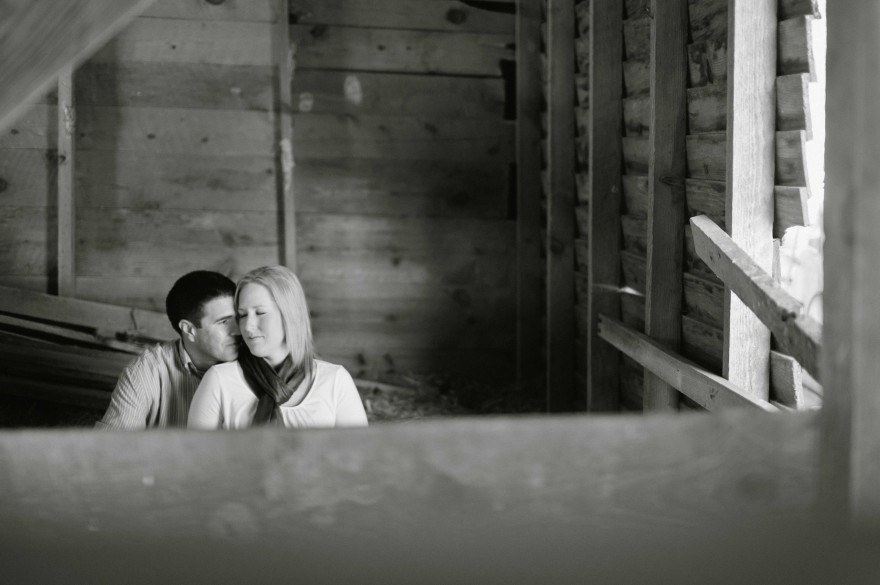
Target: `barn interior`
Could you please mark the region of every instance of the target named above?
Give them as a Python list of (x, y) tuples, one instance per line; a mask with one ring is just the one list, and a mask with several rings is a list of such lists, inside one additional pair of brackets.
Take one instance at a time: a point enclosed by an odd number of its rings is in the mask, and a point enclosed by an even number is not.
[[(0, 219), (0, 516), (11, 572), (77, 582), (131, 576), (131, 567), (153, 569), (135, 579), (288, 577), (293, 558), (312, 582), (413, 580), (572, 581), (586, 576), (627, 581), (734, 580), (727, 563), (749, 554), (755, 574), (825, 582), (841, 574), (878, 574), (865, 560), (880, 525), (877, 364), (879, 321), (872, 310), (879, 285), (869, 262), (877, 253), (876, 153), (880, 10), (869, 1), (761, 0), (76, 0), (12, 0), (0, 27)], [(287, 433), (263, 428), (237, 433), (155, 432), (91, 433), (125, 364), (151, 344), (175, 336), (164, 313), (164, 296), (177, 276), (194, 269), (214, 269), (235, 279), (259, 265), (294, 268), (306, 290), (318, 352), (352, 373), (372, 422), (370, 429)], [(819, 550), (820, 570), (802, 562), (805, 550)], [(293, 551), (267, 550), (279, 542), (301, 543)], [(110, 553), (129, 568), (98, 562)], [(145, 547), (169, 563), (140, 558)]]

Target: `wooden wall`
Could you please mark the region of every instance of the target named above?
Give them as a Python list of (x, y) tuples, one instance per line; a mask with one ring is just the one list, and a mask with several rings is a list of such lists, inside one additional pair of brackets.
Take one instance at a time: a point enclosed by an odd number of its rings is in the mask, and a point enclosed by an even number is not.
[(311, 302), (317, 346), (322, 355), (348, 365), (355, 374), (374, 377), (389, 371), (450, 371), (512, 378), (515, 372), (515, 227), (511, 206), (514, 123), (505, 119), (506, 93), (501, 62), (514, 60), (514, 3), (506, 2), (482, 3), (480, 9), (455, 0), (295, 0), (291, 2), (291, 47), (293, 52), (294, 184), (298, 222), (298, 269)]
[[(164, 311), (164, 295), (179, 274), (202, 267), (236, 275), (257, 265), (278, 262), (273, 131), (273, 56), (271, 50), (272, 27), (278, 13), (275, 0), (213, 5), (206, 2), (160, 0), (80, 67), (75, 73), (76, 227), (76, 296)], [(8, 187), (2, 197), (6, 257), (0, 263), (1, 282), (39, 290), (53, 290), (55, 277), (54, 218), (57, 195), (54, 164), (56, 126), (51, 99), (20, 119), (3, 143), (2, 176)]]
[[(727, 146), (728, 0), (688, 0), (687, 174), (685, 188), (688, 216), (706, 214), (723, 227), (725, 222)], [(649, 189), (648, 185), (651, 90), (649, 80), (651, 29), (650, 3), (643, 0), (630, 0), (624, 3), (623, 122), (622, 137), (624, 165), (622, 184), (624, 199), (621, 218), (621, 280), (624, 290), (620, 297), (623, 322), (640, 331), (644, 331), (646, 279)], [(809, 35), (810, 20), (820, 16), (816, 3), (805, 0), (780, 0), (778, 7), (776, 86), (776, 140), (773, 238), (779, 238), (787, 227), (807, 222), (806, 205), (809, 192), (805, 162), (805, 143), (811, 138), (807, 84), (815, 74)], [(690, 227), (685, 228), (682, 283), (681, 354), (719, 375), (724, 368), (724, 331), (727, 324), (723, 284), (695, 252)], [(643, 381), (641, 367), (623, 355), (620, 370), (622, 407), (641, 410)], [(771, 384), (775, 366), (783, 367), (782, 362), (771, 362)], [(579, 58), (589, 57), (579, 45)]]
[[(515, 344), (515, 245), (511, 189), (514, 131), (501, 62), (514, 60), (514, 3), (500, 0), (474, 8), (457, 0), (385, 1), (348, 0), (291, 2), (273, 0), (212, 2), (159, 0), (75, 72), (75, 184), (76, 216), (75, 295), (82, 298), (163, 311), (165, 294), (178, 275), (194, 269), (214, 269), (236, 278), (254, 267), (284, 261), (285, 237), (292, 238), (298, 253), (294, 261), (310, 299), (318, 350), (325, 358), (345, 364), (354, 374), (374, 377), (389, 371), (452, 371), (512, 379)], [(32, 107), (0, 141), (0, 283), (45, 292), (57, 290), (57, 115), (53, 93)], [(289, 40), (294, 66), (292, 90), (295, 225), (284, 226), (279, 157), (279, 63)]]

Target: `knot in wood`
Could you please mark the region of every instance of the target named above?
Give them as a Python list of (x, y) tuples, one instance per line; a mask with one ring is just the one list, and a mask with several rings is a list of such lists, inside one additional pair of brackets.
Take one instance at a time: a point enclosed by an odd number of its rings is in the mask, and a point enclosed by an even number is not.
[(463, 23), (467, 20), (467, 14), (464, 10), (458, 9), (449, 9), (446, 15), (446, 18), (449, 22), (454, 24), (459, 25)]

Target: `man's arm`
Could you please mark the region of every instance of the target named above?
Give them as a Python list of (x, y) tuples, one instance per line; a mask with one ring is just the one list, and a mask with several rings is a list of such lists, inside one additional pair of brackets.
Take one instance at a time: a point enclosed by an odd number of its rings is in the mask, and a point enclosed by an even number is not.
[(159, 380), (156, 372), (145, 363), (145, 356), (141, 356), (124, 369), (112, 393), (110, 404), (102, 419), (96, 423), (96, 428), (101, 429), (126, 430), (142, 430), (147, 428), (153, 409), (153, 402), (159, 394)]

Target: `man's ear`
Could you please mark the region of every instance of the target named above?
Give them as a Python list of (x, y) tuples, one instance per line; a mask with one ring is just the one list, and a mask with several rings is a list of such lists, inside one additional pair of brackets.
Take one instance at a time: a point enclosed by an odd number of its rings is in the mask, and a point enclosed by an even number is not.
[(182, 335), (186, 337), (189, 341), (194, 341), (195, 335), (196, 326), (190, 321), (185, 319), (181, 319), (178, 324)]

